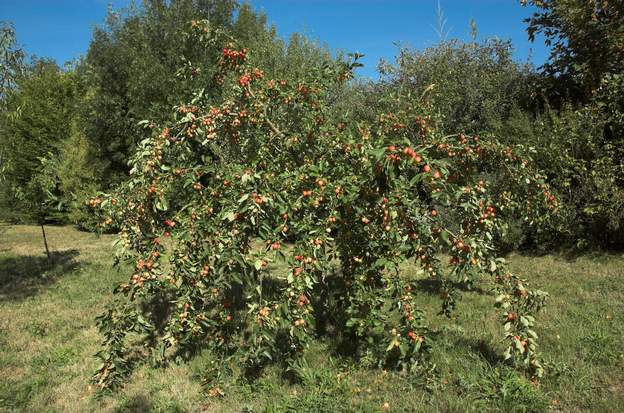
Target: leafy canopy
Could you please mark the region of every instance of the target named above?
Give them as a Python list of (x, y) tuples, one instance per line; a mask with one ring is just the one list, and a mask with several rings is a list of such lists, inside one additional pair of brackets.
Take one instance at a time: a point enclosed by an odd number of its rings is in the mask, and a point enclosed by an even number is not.
[[(354, 123), (332, 111), (333, 92), (351, 77), (359, 56), (336, 65), (312, 67), (298, 80), (273, 78), (249, 63), (248, 51), (232, 43), (221, 49), (208, 95), (200, 90), (189, 103), (177, 107), (174, 121), (158, 126), (153, 122), (142, 122), (149, 132), (132, 158), (130, 179), (112, 194), (103, 194), (91, 200), (92, 207), (102, 216), (102, 226), (117, 225), (121, 228), (118, 259), (127, 261), (132, 268), (128, 281), (117, 286), (118, 299), (99, 320), (104, 346), (99, 355), (103, 362), (93, 380), (102, 387), (118, 385), (130, 371), (128, 332), (150, 335), (155, 354), (190, 354), (200, 346), (208, 346), (225, 358), (240, 360), (251, 372), (277, 360), (295, 369), (309, 342), (330, 323), (353, 344), (360, 362), (409, 370), (422, 365), (431, 340), (425, 315), (419, 310), (416, 280), (400, 270), (404, 259), (416, 262), (420, 275), (428, 275), (439, 283), (444, 313), (450, 314), (456, 304), (459, 283), (476, 283), (482, 278), (499, 292), (496, 299), (505, 333), (506, 357), (516, 360), (537, 378), (543, 373), (537, 352), (534, 312), (542, 306), (547, 293), (530, 290), (524, 281), (506, 271), (504, 260), (495, 255), (494, 237), (508, 211), (524, 211), (525, 220), (539, 220), (557, 205), (522, 149), (503, 146), (493, 139), (442, 134), (424, 94), (403, 107), (398, 95), (385, 104), (396, 109), (380, 112), (373, 123)], [(189, 33), (198, 48), (214, 48), (223, 43), (222, 32), (203, 21), (193, 21)], [(493, 194), (479, 172), (494, 166), (509, 190)], [(448, 254), (449, 264), (443, 263), (441, 252)]]

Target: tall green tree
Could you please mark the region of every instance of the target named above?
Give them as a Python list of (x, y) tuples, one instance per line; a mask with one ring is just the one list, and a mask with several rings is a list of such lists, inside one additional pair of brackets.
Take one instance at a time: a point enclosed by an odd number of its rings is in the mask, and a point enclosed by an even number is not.
[(287, 42), (278, 36), (277, 29), (273, 26), (268, 25), (267, 18), (264, 13), (254, 11), (250, 3), (244, 2), (238, 9), (231, 31), (232, 38), (236, 39), (237, 43), (250, 50), (250, 62), (254, 65), (260, 67), (265, 71), (267, 76), (293, 80), (301, 79), (310, 71), (328, 64), (336, 64), (328, 47), (299, 33), (292, 33)]
[[(15, 89), (9, 91), (6, 97), (6, 108), (0, 122), (1, 136), (0, 147), (6, 159), (5, 183), (2, 187), (2, 208), (5, 218), (29, 222), (35, 221), (40, 222), (59, 219), (58, 214), (52, 209), (45, 207), (44, 194), (50, 194), (56, 191), (56, 185), (51, 185), (53, 167), (50, 163), (58, 156), (62, 142), (68, 137), (72, 122), (75, 117), (78, 91), (74, 73), (61, 70), (52, 60), (37, 60), (28, 68), (26, 73), (16, 81)], [(35, 203), (42, 208), (34, 208)]]
[(0, 151), (6, 159), (3, 184), (0, 190), (0, 207), (3, 219), (40, 224), (46, 253), (50, 259), (50, 253), (46, 239), (44, 225), (49, 222), (63, 220), (59, 209), (63, 202), (63, 195), (59, 189), (58, 161), (63, 143), (69, 136), (80, 93), (75, 73), (71, 70), (63, 71), (52, 60), (36, 60), (27, 67), (23, 74), (16, 79), (14, 87), (7, 91), (4, 102), (4, 110), (0, 119)]
[(402, 91), (420, 94), (423, 90), (430, 88), (429, 98), (442, 116), (447, 131), (462, 131), (466, 133), (480, 133), (486, 131), (499, 131), (505, 128), (502, 126), (520, 110), (524, 110), (528, 106), (529, 82), (534, 75), (530, 65), (516, 62), (513, 58), (513, 47), (511, 42), (495, 39), (476, 41), (476, 28), (473, 40), (468, 42), (457, 39), (444, 40), (432, 47), (421, 50), (401, 49), (395, 63), (381, 62), (379, 69), (382, 76), (381, 81), (371, 89), (383, 94), (395, 91)]
[(0, 99), (4, 102), (7, 91), (13, 89), (18, 78), (23, 74), (25, 66), (24, 60), (25, 54), (22, 48), (18, 45), (15, 31), (12, 25), (8, 22), (0, 22)]
[(543, 35), (551, 50), (550, 58), (543, 68), (540, 85), (548, 110), (535, 125), (534, 143), (540, 154), (537, 158), (566, 203), (569, 216), (565, 232), (583, 245), (590, 243), (612, 247), (624, 247), (624, 150), (624, 40), (624, 2), (607, 0), (531, 0), (522, 2), (536, 7), (535, 13), (527, 20), (529, 39), (534, 40), (537, 34)]
[[(6, 107), (7, 101), (6, 96), (9, 91), (13, 89), (18, 78), (23, 75), (25, 69), (24, 56), (24, 52), (18, 44), (15, 31), (12, 25), (6, 21), (0, 24), (0, 117), (4, 117), (6, 113)], [(2, 183), (5, 177), (4, 175), (8, 167), (8, 157), (0, 141), (0, 183)]]
[(624, 2), (609, 0), (520, 0), (524, 5), (529, 4), (537, 8), (533, 15), (527, 19), (529, 39), (534, 40), (539, 33), (544, 36), (547, 45), (551, 47), (550, 58), (543, 68), (549, 82), (548, 89), (551, 99), (555, 98), (559, 101), (567, 99), (582, 102), (588, 102), (606, 74), (621, 72), (624, 65)]

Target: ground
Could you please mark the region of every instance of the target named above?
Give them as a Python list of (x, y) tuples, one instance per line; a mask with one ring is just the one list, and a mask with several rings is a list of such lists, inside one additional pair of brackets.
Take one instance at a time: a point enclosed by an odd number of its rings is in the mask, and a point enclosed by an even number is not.
[(407, 375), (360, 367), (350, 358), (338, 354), (330, 337), (318, 341), (308, 352), (306, 373), (300, 383), (292, 384), (283, 377), (279, 368), (269, 368), (255, 381), (242, 380), (234, 371), (208, 386), (202, 386), (202, 380), (213, 359), (206, 351), (188, 361), (171, 362), (167, 367), (153, 367), (147, 361), (138, 365), (125, 388), (111, 394), (97, 396), (88, 380), (98, 366), (94, 356), (100, 340), (94, 321), (110, 298), (113, 284), (126, 278), (127, 274), (112, 268), (113, 235), (99, 237), (67, 227), (47, 227), (48, 241), (54, 253), (53, 264), (49, 264), (43, 251), (40, 228), (28, 226), (0, 226), (0, 411), (39, 412), (205, 411), (210, 412), (331, 412), (335, 411), (446, 412), (484, 411), (519, 412), (620, 412), (624, 406), (624, 254), (598, 254), (569, 257), (554, 254), (541, 256), (512, 254), (508, 258), (514, 270), (551, 294), (548, 306), (539, 316), (542, 348), (547, 365), (547, 375), (537, 387), (500, 359), (501, 335), (489, 292), (477, 289), (467, 292), (459, 304), (456, 320), (446, 320), (438, 316), (439, 301), (423, 281), (419, 299), (437, 332), (431, 356), (433, 371)]

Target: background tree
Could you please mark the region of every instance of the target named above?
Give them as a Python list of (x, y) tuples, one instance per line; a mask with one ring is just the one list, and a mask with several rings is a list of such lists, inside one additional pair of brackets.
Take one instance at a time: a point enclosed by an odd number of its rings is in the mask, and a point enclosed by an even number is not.
[[(25, 74), (17, 80), (15, 89), (10, 91), (6, 97), (6, 107), (1, 123), (2, 138), (1, 145), (8, 166), (5, 172), (6, 184), (2, 188), (2, 207), (3, 219), (26, 221), (31, 220), (32, 205), (36, 199), (41, 199), (41, 192), (33, 189), (38, 186), (38, 175), (42, 170), (42, 158), (50, 160), (59, 154), (61, 144), (68, 135), (75, 115), (78, 91), (73, 73), (62, 71), (54, 62), (47, 60), (37, 60), (28, 67)], [(37, 212), (38, 220), (58, 220), (60, 216), (57, 210), (48, 210), (43, 219), (41, 213)], [(30, 200), (28, 194), (34, 195)]]
[(92, 144), (85, 136), (77, 121), (74, 121), (66, 139), (61, 142), (58, 155), (53, 158), (56, 168), (55, 172), (58, 184), (58, 188), (63, 204), (63, 220), (68, 221), (80, 228), (86, 230), (95, 230), (95, 223), (88, 209), (87, 200), (102, 187), (102, 178), (99, 173), (103, 170), (102, 160), (98, 159), (96, 152)]
[(193, 19), (208, 19), (218, 27), (230, 27), (235, 5), (235, 1), (195, 0), (145, 0), (142, 8), (131, 8), (120, 13), (110, 10), (105, 26), (96, 28), (84, 62), (84, 70), (90, 90), (84, 108), (83, 116), (86, 136), (96, 147), (100, 159), (104, 161), (102, 175), (103, 181), (109, 185), (120, 182), (127, 171), (128, 155), (136, 142), (132, 138), (138, 131), (137, 122), (143, 119), (159, 119), (188, 92), (188, 84), (176, 75), (184, 58), (194, 62), (202, 62), (205, 72), (197, 73), (191, 80), (197, 84), (207, 83), (215, 59), (213, 51), (197, 49), (187, 42), (181, 42), (183, 35), (182, 29)]
[(53, 159), (53, 155), (49, 153), (49, 158), (40, 158), (38, 167), (33, 172), (31, 179), (19, 186), (14, 186), (12, 189), (14, 203), (13, 207), (19, 210), (20, 217), (28, 222), (38, 224), (41, 229), (43, 242), (48, 261), (52, 260), (52, 257), (45, 230), (45, 224), (51, 220), (56, 211), (60, 210), (62, 206), (62, 202), (58, 196), (57, 189), (58, 184), (56, 175), (57, 167)]
[(6, 92), (14, 88), (16, 81), (24, 72), (24, 59), (25, 55), (23, 50), (19, 47), (17, 43), (15, 31), (12, 25), (7, 22), (0, 22), (0, 99), (4, 102)]
[[(9, 23), (2, 21), (0, 29), (0, 118), (5, 117), (7, 101), (6, 97), (7, 92), (14, 89), (16, 80), (24, 73), (24, 52), (17, 44), (16, 35), (13, 26)], [(0, 184), (5, 179), (4, 174), (8, 166), (8, 159), (1, 141), (0, 142)]]
[(618, 1), (598, 0), (594, 1), (572, 0), (521, 1), (536, 7), (537, 11), (527, 20), (529, 39), (534, 40), (537, 34), (542, 34), (552, 50), (549, 60), (543, 67), (540, 79), (535, 85), (534, 93), (544, 99), (545, 110), (531, 126), (535, 131), (526, 137), (538, 150), (538, 162), (556, 188), (563, 196), (568, 218), (556, 232), (582, 245), (590, 244), (620, 248), (624, 243), (621, 229), (624, 228), (624, 183), (622, 176), (624, 169), (624, 94), (624, 25), (624, 2)]
[(599, 87), (605, 74), (621, 72), (624, 62), (624, 30), (621, 23), (624, 18), (624, 3), (620, 1), (598, 0), (593, 1), (579, 0), (522, 0), (521, 3), (533, 5), (538, 10), (527, 20), (529, 39), (533, 41), (537, 34), (544, 35), (546, 44), (552, 48), (549, 60), (543, 67), (544, 72), (550, 82), (548, 89), (551, 98), (569, 98), (576, 102), (588, 102), (591, 98), (593, 90)]
[(498, 131), (504, 129), (505, 122), (513, 116), (516, 111), (526, 108), (529, 91), (529, 80), (534, 76), (530, 65), (518, 63), (513, 59), (513, 49), (511, 42), (493, 39), (477, 42), (475, 33), (475, 40), (468, 42), (452, 39), (421, 51), (417, 50), (401, 49), (395, 65), (383, 61), (379, 68), (382, 75), (381, 86), (390, 90), (404, 89), (415, 92), (431, 86), (432, 90), (430, 96), (436, 108), (441, 112), (447, 130), (459, 130), (468, 133), (481, 133), (485, 131)]

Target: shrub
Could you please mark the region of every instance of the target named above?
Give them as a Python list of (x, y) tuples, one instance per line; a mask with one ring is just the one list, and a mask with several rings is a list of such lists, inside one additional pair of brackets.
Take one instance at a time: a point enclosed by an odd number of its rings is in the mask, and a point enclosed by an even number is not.
[(578, 107), (567, 105), (559, 111), (548, 110), (536, 119), (531, 132), (524, 138), (526, 143), (538, 148), (534, 161), (546, 176), (549, 183), (560, 195), (563, 207), (556, 226), (549, 230), (557, 244), (569, 239), (581, 246), (621, 247), (624, 243), (621, 229), (624, 225), (624, 180), (623, 149), (624, 125), (624, 82), (621, 75), (607, 75), (589, 103)]
[[(525, 281), (508, 272), (502, 259), (495, 257), (493, 237), (503, 228), (498, 216), (523, 211), (527, 221), (547, 216), (556, 201), (520, 149), (503, 146), (491, 139), (441, 134), (426, 99), (416, 99), (406, 108), (398, 95), (394, 100), (396, 111), (380, 113), (375, 122), (354, 124), (339, 119), (330, 103), (334, 91), (350, 78), (359, 56), (340, 64), (312, 70), (298, 81), (265, 78), (263, 71), (247, 64), (247, 51), (232, 45), (224, 48), (211, 87), (221, 93), (209, 100), (199, 91), (189, 104), (177, 107), (175, 123), (163, 128), (144, 121), (150, 135), (142, 141), (131, 163), (131, 178), (113, 194), (102, 194), (89, 202), (103, 219), (101, 229), (113, 224), (121, 227), (119, 259), (131, 263), (131, 279), (115, 288), (119, 298), (99, 320), (105, 346), (98, 356), (104, 361), (93, 380), (102, 387), (118, 385), (129, 371), (127, 334), (133, 331), (152, 337), (150, 347), (163, 357), (167, 350), (184, 355), (204, 345), (227, 357), (238, 357), (251, 373), (272, 361), (294, 366), (315, 334), (327, 306), (332, 305), (335, 327), (353, 342), (358, 357), (380, 366), (409, 369), (422, 364), (429, 342), (427, 322), (418, 307), (415, 280), (401, 272), (401, 263), (410, 259), (418, 265), (418, 272), (439, 280), (444, 313), (451, 314), (458, 295), (457, 283), (478, 281), (484, 273), (498, 293), (496, 299), (507, 342), (506, 357), (519, 361), (535, 378), (543, 374), (537, 351), (534, 312), (542, 306), (547, 293), (529, 289)], [(204, 22), (193, 22), (191, 31), (201, 45), (220, 35)], [(495, 168), (508, 191), (493, 195), (483, 173)], [(450, 255), (450, 265), (443, 264), (440, 251)]]
[(513, 115), (515, 111), (526, 108), (530, 91), (531, 79), (535, 76), (530, 65), (517, 63), (513, 58), (513, 49), (511, 42), (491, 39), (479, 42), (475, 39), (469, 43), (456, 39), (442, 42), (432, 47), (422, 50), (401, 49), (394, 65), (383, 61), (379, 68), (383, 76), (380, 85), (381, 90), (406, 89), (417, 95), (427, 86), (434, 85), (430, 96), (436, 108), (443, 115), (445, 128), (451, 132), (460, 131), (467, 133), (501, 132), (506, 131), (505, 124)]

